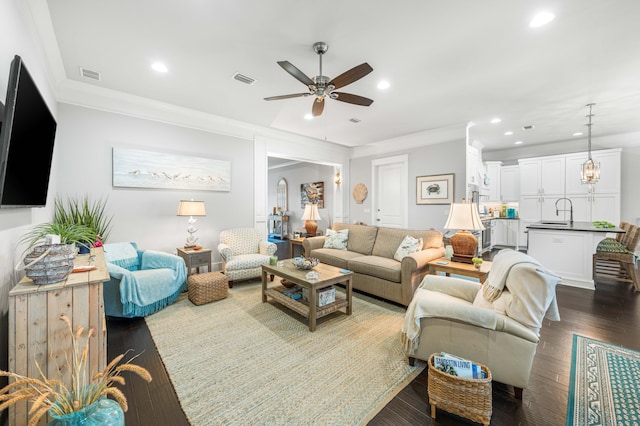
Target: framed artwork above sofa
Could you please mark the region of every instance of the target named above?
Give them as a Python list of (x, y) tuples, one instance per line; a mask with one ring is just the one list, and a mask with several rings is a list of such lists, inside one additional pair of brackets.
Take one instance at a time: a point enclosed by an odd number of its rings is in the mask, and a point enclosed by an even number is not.
[(454, 197), (454, 174), (443, 174), (439, 175), (421, 176), (416, 177), (416, 204), (449, 204), (453, 203)]

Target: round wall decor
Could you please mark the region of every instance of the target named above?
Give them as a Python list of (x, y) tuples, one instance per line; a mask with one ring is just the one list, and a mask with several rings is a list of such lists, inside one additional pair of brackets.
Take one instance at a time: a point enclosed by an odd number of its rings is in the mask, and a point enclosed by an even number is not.
[(353, 193), (354, 200), (355, 200), (357, 204), (362, 204), (362, 203), (366, 198), (368, 194), (368, 191), (366, 186), (362, 183), (359, 183), (354, 186)]

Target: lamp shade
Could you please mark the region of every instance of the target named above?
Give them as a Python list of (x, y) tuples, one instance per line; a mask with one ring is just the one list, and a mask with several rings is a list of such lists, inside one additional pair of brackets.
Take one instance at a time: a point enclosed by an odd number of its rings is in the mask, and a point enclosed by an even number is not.
[(445, 229), (456, 230), (484, 230), (485, 228), (483, 225), (478, 212), (478, 206), (474, 203), (452, 203), (448, 218), (444, 226)]
[(313, 220), (311, 221), (320, 220), (321, 218), (317, 205), (318, 204), (307, 204), (306, 203), (304, 212), (302, 216), (303, 221), (304, 220)]
[(185, 200), (181, 200), (179, 206), (177, 214), (179, 216), (206, 216), (204, 201)]

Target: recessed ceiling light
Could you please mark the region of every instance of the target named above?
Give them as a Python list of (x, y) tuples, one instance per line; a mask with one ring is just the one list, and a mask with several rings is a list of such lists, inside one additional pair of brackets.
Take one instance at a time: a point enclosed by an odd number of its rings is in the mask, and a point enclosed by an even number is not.
[(534, 16), (534, 18), (530, 21), (529, 26), (532, 28), (537, 28), (543, 26), (552, 21), (555, 17), (556, 16), (552, 13), (547, 11), (542, 11), (544, 12), (540, 12)]
[(313, 119), (313, 115), (310, 113), (306, 113), (308, 114), (305, 114), (304, 118), (307, 120), (311, 120)]
[(508, 136), (513, 135), (513, 131), (508, 131), (503, 134), (506, 136)]
[(572, 136), (579, 136), (583, 135), (583, 132), (577, 132), (572, 134), (574, 135)]
[(388, 81), (384, 80), (383, 80), (379, 82), (377, 86), (378, 89), (383, 90), (387, 89), (390, 87), (390, 83)]
[(519, 145), (523, 143), (523, 141), (515, 141), (514, 143), (515, 145)]
[(154, 62), (151, 66), (153, 70), (154, 70), (157, 72), (164, 73), (168, 72), (168, 69), (166, 65), (160, 62)]
[(501, 122), (501, 119), (497, 117), (492, 119), (491, 119), (490, 123), (492, 124), (496, 124)]

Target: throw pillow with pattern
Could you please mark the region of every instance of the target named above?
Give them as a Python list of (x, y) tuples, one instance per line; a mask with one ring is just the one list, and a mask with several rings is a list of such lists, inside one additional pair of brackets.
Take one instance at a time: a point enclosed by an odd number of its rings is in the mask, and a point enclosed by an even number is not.
[(422, 249), (423, 245), (423, 238), (415, 238), (411, 236), (406, 235), (402, 242), (396, 251), (394, 258), (395, 260), (402, 261), (403, 258), (410, 254), (418, 251)]
[(347, 250), (347, 246), (348, 234), (349, 230), (345, 229), (340, 231), (336, 231), (328, 229), (326, 234), (324, 243), (323, 248), (331, 248), (343, 250)]

